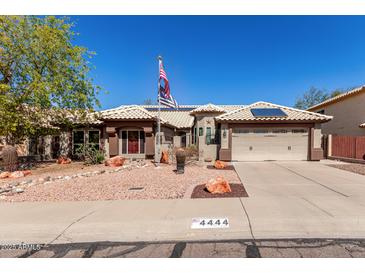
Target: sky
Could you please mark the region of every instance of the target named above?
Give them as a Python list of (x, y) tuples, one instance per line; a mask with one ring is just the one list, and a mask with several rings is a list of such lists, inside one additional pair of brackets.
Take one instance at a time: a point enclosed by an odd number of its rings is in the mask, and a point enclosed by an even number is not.
[(266, 101), (293, 107), (297, 98), (312, 86), (330, 91), (336, 89), (347, 89), (365, 84), (365, 16), (74, 16), (70, 19), (75, 22), (75, 31), (79, 33), (74, 43), (88, 48), (98, 54), (91, 60), (95, 68), (91, 73), (95, 83), (103, 87), (103, 91), (98, 95), (103, 109), (111, 108), (126, 104), (142, 104), (147, 99), (157, 100), (158, 54), (163, 57), (165, 70), (169, 79), (172, 94), (179, 104), (248, 104), (258, 101)]

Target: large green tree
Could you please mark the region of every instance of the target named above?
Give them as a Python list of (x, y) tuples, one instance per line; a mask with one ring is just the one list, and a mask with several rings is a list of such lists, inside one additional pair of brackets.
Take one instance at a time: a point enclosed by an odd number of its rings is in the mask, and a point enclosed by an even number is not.
[(67, 110), (68, 115), (75, 110), (82, 117), (100, 103), (96, 98), (100, 88), (93, 84), (93, 79), (88, 75), (91, 68), (90, 58), (95, 54), (84, 47), (75, 45), (75, 38), (77, 34), (73, 30), (73, 23), (66, 17), (61, 18), (52, 16), (41, 17), (31, 16), (0, 16), (0, 136), (6, 136), (7, 142), (12, 144), (22, 141), (24, 137), (44, 134), (51, 129), (48, 122), (59, 123), (66, 117), (58, 114), (63, 112), (57, 110)]

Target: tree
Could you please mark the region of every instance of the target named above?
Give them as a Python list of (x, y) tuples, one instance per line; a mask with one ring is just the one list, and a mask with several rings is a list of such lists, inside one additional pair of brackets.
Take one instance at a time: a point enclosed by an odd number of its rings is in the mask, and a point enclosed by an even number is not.
[[(94, 54), (86, 48), (73, 44), (76, 34), (73, 30), (73, 24), (68, 17), (60, 18), (52, 16), (41, 17), (31, 16), (0, 16), (0, 136), (5, 136), (7, 143), (14, 144), (20, 142), (26, 137), (43, 134), (53, 129), (49, 122), (56, 122), (54, 117), (50, 117), (50, 113), (63, 113), (56, 110), (66, 110), (70, 113), (77, 111), (81, 116), (90, 111), (96, 106), (100, 106), (96, 96), (101, 88), (94, 85), (93, 80), (88, 76), (91, 68), (90, 59)], [(61, 115), (57, 115), (57, 119), (66, 118)]]
[(295, 104), (294, 107), (296, 108), (305, 110), (312, 106), (320, 103), (330, 98), (332, 98), (341, 94), (346, 90), (338, 89), (337, 89), (329, 93), (324, 90), (321, 90), (315, 87), (311, 87), (309, 90), (304, 93), (302, 97), (297, 99)]

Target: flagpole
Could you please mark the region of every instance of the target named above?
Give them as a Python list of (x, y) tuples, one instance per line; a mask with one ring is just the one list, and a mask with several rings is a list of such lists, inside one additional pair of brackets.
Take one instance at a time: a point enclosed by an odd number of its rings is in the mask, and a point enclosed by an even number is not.
[[(158, 139), (157, 156), (157, 163), (159, 166), (161, 157), (160, 155), (161, 151), (161, 139), (160, 135), (161, 131), (160, 114), (161, 109), (160, 98), (160, 81), (158, 81)], [(162, 56), (158, 56), (159, 70), (159, 75), (160, 73), (160, 61), (162, 61)], [(160, 75), (159, 76), (160, 78)]]

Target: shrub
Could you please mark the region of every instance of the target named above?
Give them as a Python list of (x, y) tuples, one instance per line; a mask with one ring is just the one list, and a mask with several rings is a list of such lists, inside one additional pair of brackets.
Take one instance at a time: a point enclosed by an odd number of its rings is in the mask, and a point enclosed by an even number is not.
[(100, 164), (104, 162), (105, 158), (103, 150), (97, 149), (95, 146), (91, 145), (81, 145), (76, 151), (76, 156), (80, 159), (81, 159), (86, 163), (84, 164), (91, 165)]
[(185, 148), (186, 157), (189, 158), (199, 157), (198, 156), (198, 149), (196, 145), (192, 144)]

